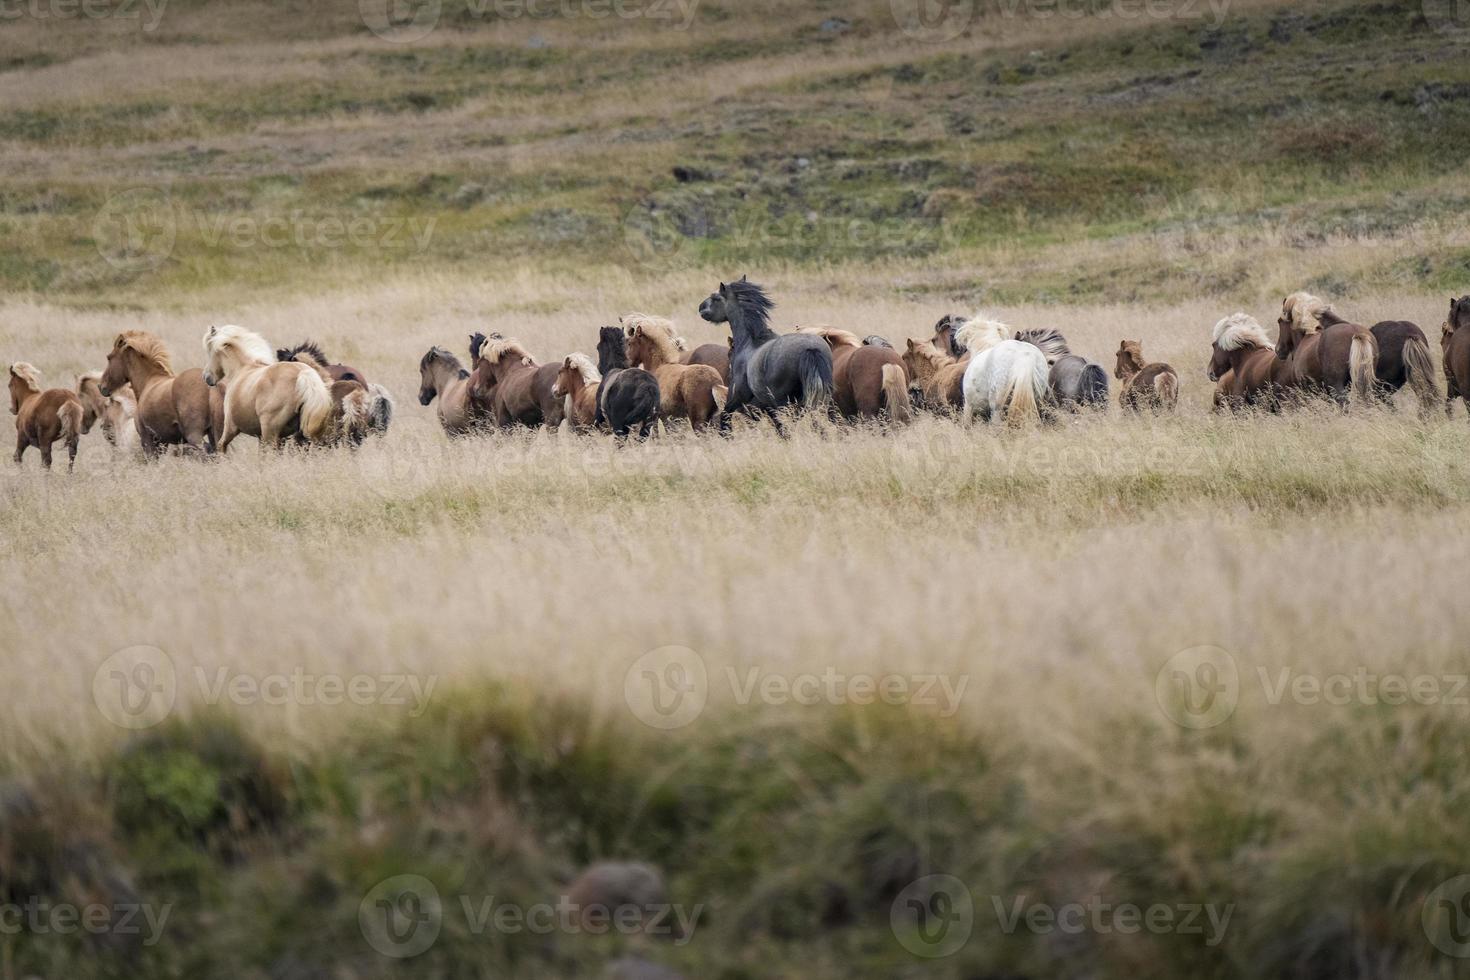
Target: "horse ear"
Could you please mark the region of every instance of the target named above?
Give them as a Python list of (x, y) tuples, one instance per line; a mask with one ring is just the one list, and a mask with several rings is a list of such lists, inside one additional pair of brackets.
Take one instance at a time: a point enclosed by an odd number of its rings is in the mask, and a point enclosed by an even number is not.
[(748, 274), (743, 274), (740, 281), (743, 283), (748, 282)]
[(723, 281), (719, 283), (718, 292), (722, 294), (726, 292), (728, 287)]

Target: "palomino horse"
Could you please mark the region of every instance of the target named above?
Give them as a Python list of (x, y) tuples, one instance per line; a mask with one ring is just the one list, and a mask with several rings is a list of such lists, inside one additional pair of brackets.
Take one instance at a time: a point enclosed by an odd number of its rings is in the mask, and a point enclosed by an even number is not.
[(437, 412), (442, 428), (450, 436), (460, 436), (472, 433), (486, 418), (474, 408), (470, 398), (470, 373), (450, 351), (437, 346), (430, 349), (422, 358), (420, 364), (421, 384), (419, 399), (420, 405), (427, 406), (437, 397), (439, 401)]
[(778, 335), (767, 325), (773, 304), (761, 287), (744, 278), (728, 285), (724, 283), (700, 305), (700, 317), (711, 323), (729, 323), (733, 341), (729, 397), (721, 417), (721, 430), (727, 430), (733, 413), (763, 410), (780, 429), (777, 411), (793, 404), (807, 410), (826, 408), (831, 402), (833, 387), (831, 352), (823, 339), (807, 334)]
[(1277, 356), (1291, 363), (1290, 381), (1295, 389), (1324, 390), (1344, 409), (1348, 407), (1352, 395), (1365, 405), (1370, 401), (1376, 377), (1377, 341), (1369, 328), (1348, 322), (1337, 315), (1324, 300), (1305, 292), (1298, 292), (1285, 298), (1278, 324)]
[(971, 318), (955, 331), (954, 341), (970, 353), (970, 362), (965, 372), (962, 384), (964, 402), (960, 421), (967, 422), (977, 416), (988, 422), (998, 417), (1012, 424), (1018, 424), (1029, 418), (1041, 419), (1047, 397), (1050, 369), (1044, 353), (1034, 344), (1013, 339), (1009, 327), (996, 321)]
[(969, 354), (958, 359), (942, 352), (933, 341), (918, 341), (908, 338), (902, 358), (918, 402), (923, 407), (932, 411), (959, 411), (963, 406), (963, 378), (970, 361)]
[(1178, 375), (1168, 363), (1148, 363), (1144, 357), (1141, 342), (1124, 340), (1120, 344), (1116, 360), (1115, 375), (1122, 383), (1120, 394), (1120, 407), (1130, 410), (1174, 411), (1177, 406), (1179, 391)]
[(1252, 317), (1244, 313), (1237, 313), (1218, 321), (1212, 333), (1212, 355), (1207, 372), (1210, 380), (1219, 382), (1229, 374), (1230, 383), (1217, 390), (1217, 405), (1233, 409), (1256, 405), (1274, 411), (1278, 410), (1285, 363), (1276, 356), (1275, 345), (1271, 343), (1264, 327)]
[(107, 396), (101, 393), (101, 371), (92, 371), (78, 377), (77, 394), (84, 407), (83, 433), (89, 432), (94, 423), (100, 422), (103, 434), (109, 444), (119, 450), (129, 451), (139, 446), (139, 438), (135, 422), (136, 402), (131, 386), (126, 383)]
[(642, 439), (650, 435), (656, 422), (661, 400), (657, 379), (650, 372), (629, 366), (624, 331), (619, 327), (605, 326), (600, 329), (598, 345), (599, 360), (598, 369), (602, 377), (597, 396), (595, 424), (599, 426), (606, 424), (617, 437), (624, 437), (636, 430)]
[(175, 376), (168, 353), (159, 337), (145, 331), (131, 330), (118, 334), (98, 385), (104, 396), (130, 383), (136, 398), (135, 424), (143, 450), (150, 456), (158, 455), (166, 445), (185, 444), (196, 452), (215, 449), (220, 434), (212, 424), (222, 402), (223, 392), (212, 391), (200, 369), (189, 369)]
[(799, 331), (817, 334), (824, 339), (831, 349), (833, 362), (834, 402), (843, 417), (875, 419), (886, 416), (899, 423), (907, 423), (912, 420), (912, 404), (908, 389), (908, 373), (901, 358), (891, 347), (865, 346), (852, 332), (831, 328), (801, 327)]
[(575, 431), (586, 431), (594, 427), (597, 415), (597, 400), (602, 378), (596, 367), (587, 355), (580, 353), (573, 353), (564, 358), (553, 388), (553, 394), (564, 399), (564, 415)]
[(1444, 357), (1443, 366), (1447, 383), (1446, 412), (1450, 413), (1457, 398), (1464, 399), (1470, 406), (1470, 295), (1451, 300), (1449, 314), (1443, 326), (1441, 343)]
[(682, 363), (674, 338), (673, 325), (669, 321), (640, 314), (629, 314), (621, 318), (626, 334), (626, 352), (629, 364), (649, 371), (657, 380), (661, 397), (660, 414), (663, 419), (687, 418), (695, 431), (704, 429), (717, 419), (729, 394), (717, 369), (705, 364), (690, 365)]
[(21, 463), (25, 450), (31, 446), (39, 447), (44, 468), (50, 469), (52, 464), (52, 444), (58, 440), (64, 440), (68, 450), (68, 470), (73, 469), (83, 425), (84, 408), (77, 394), (67, 389), (42, 390), (39, 371), (29, 363), (20, 362), (10, 365), (9, 372), (10, 410), (16, 417), (17, 441), (14, 459), (17, 464)]
[(205, 381), (212, 386), (221, 381), (226, 382), (222, 435), (218, 449), (223, 453), (240, 432), (258, 437), (262, 451), (280, 448), (284, 440), (299, 433), (310, 443), (324, 444), (334, 440), (334, 402), (325, 380), (315, 367), (298, 362), (277, 362), (271, 347), (261, 336), (236, 325), (212, 326), (202, 340), (207, 359)]
[(497, 426), (504, 428), (517, 425), (559, 427), (563, 416), (562, 399), (552, 393), (562, 362), (541, 365), (515, 340), (495, 336), (485, 338), (477, 334), (472, 340), (472, 350), (479, 352), (471, 379), (471, 397), (483, 408), (490, 412)]

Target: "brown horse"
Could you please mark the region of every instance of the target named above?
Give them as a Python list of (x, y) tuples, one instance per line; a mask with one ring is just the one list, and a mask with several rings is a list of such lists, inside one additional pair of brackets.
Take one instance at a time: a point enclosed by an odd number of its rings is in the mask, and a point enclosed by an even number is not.
[(627, 341), (632, 341), (634, 325), (639, 322), (664, 328), (674, 343), (679, 353), (679, 362), (686, 365), (702, 365), (713, 367), (720, 375), (722, 384), (728, 386), (731, 346), (733, 339), (725, 344), (711, 343), (703, 344), (692, 349), (684, 338), (676, 335), (673, 322), (665, 318), (634, 312), (620, 318)]
[(282, 362), (295, 361), (311, 364), (325, 371), (330, 381), (354, 381), (366, 388), (370, 386), (365, 377), (357, 368), (343, 364), (330, 362), (318, 344), (313, 341), (306, 341), (293, 348), (281, 348), (276, 351), (277, 360)]
[(94, 371), (78, 376), (77, 393), (84, 407), (83, 434), (89, 432), (94, 424), (100, 422), (103, 434), (109, 444), (120, 450), (128, 451), (138, 446), (139, 439), (134, 419), (136, 412), (136, 401), (130, 384), (125, 384), (107, 396), (102, 394), (100, 385), (102, 372)]
[[(326, 383), (333, 400), (333, 434), (329, 441), (360, 445), (371, 434), (385, 434), (391, 422), (394, 406), (391, 396), (382, 386), (368, 383), (360, 371), (347, 365), (330, 363), (318, 345), (313, 342), (306, 342), (294, 348), (280, 348), (276, 353), (278, 362), (292, 362), (305, 364), (318, 372)], [(298, 440), (305, 440), (298, 432)]]
[(921, 406), (933, 411), (960, 411), (964, 404), (962, 382), (971, 357), (967, 354), (959, 359), (944, 353), (931, 341), (917, 341), (908, 338), (902, 358)]
[(9, 372), (10, 410), (16, 417), (17, 441), (14, 457), (16, 464), (20, 464), (26, 449), (33, 445), (40, 449), (43, 466), (50, 470), (52, 463), (52, 444), (58, 440), (64, 440), (68, 450), (68, 470), (73, 469), (83, 425), (84, 408), (76, 393), (67, 389), (42, 390), (39, 371), (28, 363), (20, 362), (10, 365)]
[(1115, 376), (1121, 381), (1120, 404), (1124, 409), (1132, 410), (1173, 411), (1177, 405), (1179, 390), (1178, 375), (1168, 363), (1149, 363), (1144, 359), (1140, 341), (1123, 340), (1117, 353)]
[(553, 389), (553, 394), (564, 399), (564, 413), (573, 428), (578, 431), (591, 430), (595, 425), (598, 389), (601, 383), (601, 375), (588, 356), (580, 353), (573, 353), (564, 358)]
[(1218, 414), (1233, 410), (1235, 406), (1233, 393), (1235, 378), (1233, 371), (1227, 368), (1224, 373), (1219, 376), (1213, 398), (1213, 411)]
[(1294, 388), (1307, 391), (1324, 390), (1345, 410), (1353, 396), (1366, 405), (1371, 400), (1378, 356), (1377, 341), (1369, 327), (1351, 323), (1338, 316), (1324, 300), (1304, 292), (1298, 292), (1285, 298), (1278, 322), (1277, 356), (1292, 363), (1286, 378)]
[(1370, 328), (1378, 347), (1373, 394), (1381, 403), (1392, 406), (1393, 395), (1406, 386), (1412, 388), (1419, 403), (1421, 417), (1427, 419), (1440, 398), (1434, 374), (1428, 340), (1423, 330), (1415, 323), (1408, 321), (1381, 321)]
[(833, 401), (844, 418), (876, 419), (886, 416), (899, 423), (909, 423), (912, 419), (912, 407), (908, 387), (908, 373), (903, 361), (892, 348), (864, 345), (855, 334), (840, 329), (804, 327), (800, 331), (817, 334), (827, 341), (832, 351), (834, 387)]
[(159, 337), (145, 331), (131, 330), (118, 334), (100, 380), (100, 390), (105, 396), (129, 383), (136, 397), (135, 424), (142, 448), (149, 456), (157, 456), (167, 445), (186, 445), (193, 451), (214, 451), (219, 435), (213, 425), (224, 392), (214, 394), (206, 383), (202, 369), (191, 369), (175, 376), (167, 350)]
[(437, 414), (444, 431), (451, 437), (471, 434), (488, 418), (474, 406), (470, 397), (470, 373), (450, 351), (437, 346), (430, 349), (422, 358), (420, 364), (421, 384), (419, 399), (421, 405), (428, 406), (437, 397), (439, 401)]
[(236, 324), (211, 326), (202, 340), (207, 359), (204, 380), (212, 386), (219, 381), (228, 382), (224, 397), (223, 428), (217, 451), (224, 453), (240, 433), (257, 437), (262, 452), (280, 448), (286, 439), (299, 435), (307, 443), (327, 445), (340, 439), (336, 423), (337, 406), (323, 374), (311, 364), (276, 361), (268, 343), (260, 336)]
[(626, 347), (628, 362), (632, 367), (641, 367), (655, 376), (659, 386), (661, 419), (687, 418), (694, 430), (701, 431), (719, 418), (728, 395), (728, 389), (717, 370), (706, 364), (682, 364), (669, 323), (637, 314), (630, 314), (622, 319), (627, 338)]
[(477, 335), (472, 340), (472, 350), (478, 350), (476, 368), (470, 380), (471, 396), (476, 402), (490, 410), (497, 426), (504, 428), (517, 425), (559, 427), (564, 411), (562, 399), (552, 394), (562, 361), (541, 366), (516, 340), (496, 337), (484, 338)]
[[(1209, 380), (1222, 382), (1216, 393), (1216, 408), (1223, 406), (1232, 410), (1250, 406), (1259, 406), (1275, 412), (1279, 408), (1280, 376), (1285, 372), (1286, 364), (1278, 358), (1265, 330), (1258, 321), (1243, 312), (1219, 320), (1213, 331), (1212, 354), (1208, 370)], [(1227, 384), (1222, 381), (1227, 376), (1231, 379)]]
[(1464, 399), (1470, 406), (1470, 295), (1451, 300), (1449, 315), (1443, 326), (1441, 343), (1444, 357), (1444, 369), (1447, 385), (1446, 411), (1451, 413), (1456, 399)]
[(937, 322), (934, 335), (931, 341), (938, 351), (950, 357), (957, 359), (963, 358), (968, 352), (955, 341), (955, 332), (967, 322), (967, 318), (956, 314), (947, 314)]

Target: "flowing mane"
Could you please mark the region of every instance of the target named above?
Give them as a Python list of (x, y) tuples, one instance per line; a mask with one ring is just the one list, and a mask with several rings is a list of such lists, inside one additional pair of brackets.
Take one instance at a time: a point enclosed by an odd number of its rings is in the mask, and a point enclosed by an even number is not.
[(833, 348), (844, 347), (861, 347), (862, 343), (856, 334), (849, 331), (827, 327), (800, 327), (800, 331), (817, 335), (821, 337)]
[(537, 362), (524, 348), (517, 340), (492, 336), (484, 342), (480, 349), (480, 357), (491, 365), (495, 365), (507, 357), (520, 358), (523, 364), (529, 367), (537, 366)]
[(306, 341), (293, 348), (281, 348), (276, 351), (276, 356), (279, 361), (286, 362), (298, 360), (300, 355), (305, 355), (310, 361), (323, 368), (328, 367), (330, 362), (318, 344), (313, 341)]
[(671, 322), (658, 317), (641, 318), (636, 315), (629, 315), (634, 319), (622, 318), (627, 335), (630, 340), (638, 336), (645, 338), (657, 351), (664, 362), (677, 364), (681, 359), (681, 350), (676, 343)]
[(1006, 324), (976, 316), (956, 329), (954, 336), (964, 348), (975, 354), (981, 353), (1012, 337), (1011, 328)]
[(87, 382), (100, 383), (102, 375), (102, 371), (98, 370), (92, 370), (84, 373), (78, 376), (78, 387)]
[(128, 348), (145, 360), (151, 362), (157, 371), (166, 376), (173, 377), (174, 373), (168, 351), (160, 338), (150, 332), (139, 330), (130, 330), (120, 333), (114, 345)]
[(586, 385), (599, 383), (603, 378), (589, 356), (579, 352), (575, 352), (564, 358), (564, 368), (570, 368), (576, 370), (580, 375), (582, 382)]
[(275, 352), (261, 336), (238, 325), (212, 326), (204, 341), (205, 350), (213, 354), (217, 352), (221, 354), (230, 353), (239, 363), (269, 364), (275, 362)]
[(940, 350), (931, 340), (909, 340), (907, 353), (930, 364), (933, 368), (938, 369), (956, 363), (956, 359)]
[(1283, 305), (1283, 311), (1295, 328), (1299, 329), (1306, 333), (1312, 333), (1321, 329), (1323, 316), (1332, 312), (1331, 304), (1324, 300), (1307, 292), (1299, 292), (1287, 297)]
[(1032, 344), (1042, 350), (1049, 362), (1071, 354), (1069, 346), (1063, 334), (1054, 328), (1034, 328), (1016, 331), (1012, 339)]
[(1244, 347), (1274, 350), (1275, 346), (1270, 340), (1265, 330), (1257, 320), (1245, 313), (1236, 313), (1221, 320), (1216, 324), (1213, 333), (1213, 344), (1223, 351), (1231, 351)]
[(743, 279), (729, 283), (727, 287), (741, 311), (754, 326), (757, 334), (769, 330), (770, 313), (775, 304), (766, 294), (761, 286)]
[(16, 362), (10, 366), (10, 372), (34, 393), (39, 393), (42, 389), (41, 374), (36, 367), (26, 362)]
[(434, 346), (421, 358), (420, 369), (421, 373), (426, 370), (431, 362), (435, 360), (441, 360), (448, 363), (461, 379), (469, 377), (469, 373), (453, 353), (441, 347)]

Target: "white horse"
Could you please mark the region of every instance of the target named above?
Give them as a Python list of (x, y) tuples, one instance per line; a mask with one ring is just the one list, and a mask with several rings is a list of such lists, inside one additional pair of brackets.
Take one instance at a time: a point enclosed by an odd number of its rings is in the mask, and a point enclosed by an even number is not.
[(1010, 327), (996, 321), (974, 317), (955, 332), (955, 339), (971, 352), (971, 359), (962, 380), (963, 406), (961, 420), (966, 423), (978, 415), (989, 422), (998, 416), (1014, 424), (1029, 418), (1039, 418), (1048, 390), (1049, 368), (1045, 354), (1033, 344), (1012, 339)]
[(279, 362), (271, 345), (258, 335), (237, 325), (211, 326), (203, 342), (207, 358), (205, 381), (212, 386), (225, 381), (223, 432), (218, 449), (222, 454), (240, 431), (259, 438), (262, 449), (279, 447), (286, 437), (299, 433), (312, 443), (325, 443), (334, 440), (334, 400), (321, 374), (314, 367), (295, 361)]

